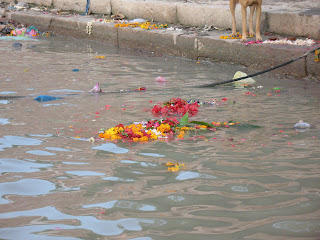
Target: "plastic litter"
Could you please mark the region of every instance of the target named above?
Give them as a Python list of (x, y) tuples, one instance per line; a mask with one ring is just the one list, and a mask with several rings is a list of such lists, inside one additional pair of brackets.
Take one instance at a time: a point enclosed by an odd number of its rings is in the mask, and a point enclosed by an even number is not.
[(57, 97), (45, 95), (40, 95), (37, 97), (33, 99), (39, 102), (45, 102), (52, 101), (60, 99), (62, 99), (61, 97)]
[(79, 69), (74, 69), (71, 71), (75, 72), (79, 72)]
[(134, 19), (128, 22), (131, 23), (143, 23), (148, 21), (146, 20), (141, 18), (138, 18)]
[(167, 82), (167, 80), (163, 77), (162, 76), (158, 76), (155, 80), (157, 82)]
[(12, 44), (13, 47), (19, 49), (23, 46), (21, 45), (23, 44), (16, 42)]
[[(234, 82), (234, 86), (238, 88), (243, 88), (245, 84), (246, 85), (251, 85), (256, 83), (256, 81), (252, 78), (248, 78)], [(233, 79), (234, 79), (247, 76), (247, 74), (243, 72), (239, 71), (237, 71), (234, 76)]]
[(90, 91), (90, 92), (95, 93), (103, 92), (104, 91), (100, 88), (99, 83), (99, 81)]
[(293, 128), (300, 129), (306, 129), (311, 127), (311, 125), (310, 124), (305, 122), (302, 120), (301, 120), (293, 126), (295, 127)]

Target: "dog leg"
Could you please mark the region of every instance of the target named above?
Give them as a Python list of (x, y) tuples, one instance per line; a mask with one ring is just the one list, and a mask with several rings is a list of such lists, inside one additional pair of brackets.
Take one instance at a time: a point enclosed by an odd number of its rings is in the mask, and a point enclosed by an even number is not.
[(236, 25), (235, 12), (236, 4), (236, 0), (230, 0), (230, 9), (232, 16), (232, 35), (234, 38), (237, 34), (236, 33)]
[(255, 36), (255, 34), (253, 28), (253, 16), (256, 9), (256, 7), (257, 6), (253, 5), (251, 6), (250, 7), (249, 23), (249, 35), (251, 36)]
[(247, 7), (245, 5), (241, 5), (241, 9), (242, 25), (242, 37), (241, 42), (246, 42), (247, 40), (247, 20), (246, 22), (247, 18)]
[(261, 5), (259, 5), (257, 6), (256, 17), (256, 41), (262, 41), (262, 36), (261, 38), (260, 32), (261, 16)]

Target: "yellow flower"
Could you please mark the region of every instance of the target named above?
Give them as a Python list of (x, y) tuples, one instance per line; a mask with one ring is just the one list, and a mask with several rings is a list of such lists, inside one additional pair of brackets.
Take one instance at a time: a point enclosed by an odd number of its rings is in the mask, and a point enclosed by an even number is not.
[[(174, 167), (168, 167), (168, 171), (175, 172), (179, 171), (181, 167), (185, 167), (185, 164), (182, 164), (176, 163), (175, 162)], [(169, 162), (168, 163), (172, 164), (173, 163)], [(173, 165), (169, 165), (171, 166)]]
[(144, 142), (149, 140), (147, 136), (142, 136), (140, 139), (141, 142)]
[(161, 124), (158, 128), (157, 126), (157, 130), (162, 133), (166, 133), (170, 131), (171, 128), (169, 124)]
[(176, 137), (180, 138), (184, 138), (185, 132), (186, 131), (181, 131), (179, 135)]

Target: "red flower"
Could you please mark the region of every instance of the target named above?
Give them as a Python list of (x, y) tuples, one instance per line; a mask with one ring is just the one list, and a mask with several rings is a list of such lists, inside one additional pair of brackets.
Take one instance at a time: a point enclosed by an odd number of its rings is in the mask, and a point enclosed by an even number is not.
[(119, 124), (115, 127), (121, 128), (120, 127), (124, 128), (124, 125), (123, 124)]
[(192, 116), (196, 115), (198, 112), (198, 107), (199, 107), (198, 103), (196, 103), (188, 104), (188, 102), (179, 98), (172, 98), (169, 102), (165, 102), (162, 106), (159, 104), (155, 105), (152, 110), (153, 115), (168, 115), (166, 116), (174, 115), (184, 116), (187, 112)]

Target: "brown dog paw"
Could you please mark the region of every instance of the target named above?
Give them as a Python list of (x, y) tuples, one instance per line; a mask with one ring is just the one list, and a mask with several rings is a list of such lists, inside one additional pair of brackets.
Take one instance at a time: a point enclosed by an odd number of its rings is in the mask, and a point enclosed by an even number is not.
[(247, 43), (247, 38), (242, 37), (241, 40), (241, 42), (245, 43), (246, 41)]
[(256, 36), (256, 41), (262, 41), (262, 37), (259, 35)]

